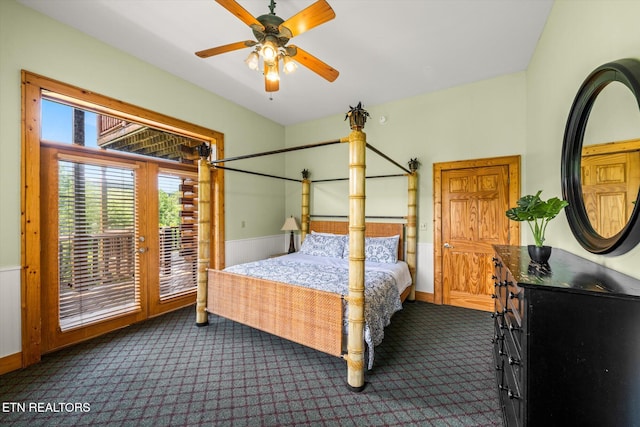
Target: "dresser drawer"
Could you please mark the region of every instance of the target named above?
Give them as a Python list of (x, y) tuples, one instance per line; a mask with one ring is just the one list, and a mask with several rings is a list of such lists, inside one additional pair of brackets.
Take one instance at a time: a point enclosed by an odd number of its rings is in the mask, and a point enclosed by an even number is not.
[(522, 352), (522, 327), (514, 313), (514, 312), (507, 311), (503, 317), (503, 324), (504, 334), (509, 337), (518, 353), (521, 354)]
[(504, 415), (507, 426), (522, 426), (523, 422), (524, 400), (518, 388), (516, 379), (513, 373), (513, 371), (508, 368), (509, 365), (505, 363), (504, 372), (505, 384), (500, 389), (500, 396), (505, 413)]
[(506, 334), (504, 341), (504, 348), (505, 372), (511, 373), (514, 381), (511, 388), (517, 396), (522, 396), (523, 392), (523, 376), (522, 355), (521, 351), (518, 347), (510, 334)]
[(505, 294), (506, 300), (507, 308), (510, 309), (516, 319), (517, 325), (522, 326), (523, 317), (525, 313), (524, 308), (522, 304), (523, 298), (523, 289), (518, 286), (516, 281), (514, 281), (510, 273), (507, 273), (506, 284), (506, 296)]

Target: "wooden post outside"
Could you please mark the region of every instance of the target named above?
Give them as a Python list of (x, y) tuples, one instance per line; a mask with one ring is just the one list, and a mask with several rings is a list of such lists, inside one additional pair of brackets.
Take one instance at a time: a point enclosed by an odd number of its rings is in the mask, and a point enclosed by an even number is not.
[(211, 230), (211, 212), (210, 201), (211, 191), (210, 187), (211, 177), (207, 156), (201, 156), (198, 162), (198, 246), (197, 279), (196, 314), (196, 326), (204, 326), (208, 325), (208, 317), (206, 312), (207, 294), (207, 271), (209, 266), (210, 252), (210, 243), (209, 238)]
[(406, 234), (407, 240), (407, 244), (406, 261), (408, 265), (412, 281), (411, 290), (408, 298), (411, 302), (415, 300), (415, 277), (416, 269), (417, 229), (417, 193), (418, 173), (414, 169), (411, 174), (408, 175), (408, 201), (407, 224)]
[(364, 273), (365, 255), (364, 251), (365, 233), (365, 214), (366, 134), (356, 127), (349, 135), (349, 290), (347, 299), (348, 303), (348, 336), (347, 347), (348, 353), (346, 357), (348, 370), (348, 386), (354, 391), (361, 391), (364, 387), (364, 369), (365, 365), (364, 354), (365, 345), (364, 340), (364, 297)]
[(301, 245), (309, 231), (310, 213), (310, 181), (308, 178), (309, 174), (306, 169), (302, 171), (303, 177), (302, 186), (301, 219), (301, 238), (300, 243)]

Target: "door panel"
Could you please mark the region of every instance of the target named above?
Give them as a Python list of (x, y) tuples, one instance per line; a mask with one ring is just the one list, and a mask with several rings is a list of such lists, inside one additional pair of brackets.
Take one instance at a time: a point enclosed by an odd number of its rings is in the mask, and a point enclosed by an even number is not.
[(441, 289), (442, 299), (434, 298), (436, 302), (476, 309), (491, 311), (493, 307), (491, 296), (494, 292), (493, 269), (493, 244), (513, 244), (511, 237), (511, 225), (505, 215), (514, 192), (510, 187), (513, 165), (515, 159), (519, 165), (519, 158), (515, 158), (500, 165), (500, 160), (474, 161), (433, 166), (436, 170), (436, 207), (441, 206), (441, 211), (436, 213), (436, 234), (440, 229), (440, 235), (435, 240), (441, 247), (436, 249), (436, 274), (441, 271), (441, 276), (436, 278), (435, 291), (438, 296)]
[[(193, 231), (197, 232), (193, 211), (185, 211), (186, 206), (195, 207), (195, 200), (183, 197), (185, 192), (178, 191), (179, 185), (193, 181), (194, 172), (182, 169), (164, 170), (163, 174), (178, 182), (170, 199), (174, 202), (161, 205), (159, 197), (159, 166), (152, 161), (130, 160), (116, 155), (104, 156), (89, 154), (80, 156), (72, 150), (54, 147), (43, 147), (41, 159), (43, 206), (43, 245), (42, 249), (43, 271), (42, 296), (43, 353), (143, 320), (148, 317), (191, 304), (195, 301), (195, 265), (196, 259), (183, 261), (194, 254), (188, 246)], [(160, 225), (160, 217), (168, 213), (174, 216), (175, 238), (160, 243), (166, 233)], [(160, 276), (166, 277), (164, 294), (160, 288)], [(160, 262), (167, 252), (171, 259)]]
[(198, 180), (197, 173), (162, 168), (153, 173), (154, 185), (153, 195), (159, 207), (158, 214), (150, 219), (150, 223), (155, 224), (155, 229), (150, 230), (150, 237), (153, 233), (153, 250), (150, 254), (149, 289), (149, 312), (151, 316), (172, 310), (194, 302), (197, 280), (197, 251), (198, 243), (197, 204)]
[(640, 151), (607, 154), (583, 155), (581, 163), (582, 187), (585, 207), (591, 224), (596, 232), (603, 237), (608, 238), (618, 233), (627, 223), (634, 208), (640, 185)]
[(135, 196), (141, 193), (139, 178), (145, 164), (133, 161), (114, 161), (88, 155), (82, 157), (54, 148), (43, 147), (41, 159), (42, 225), (42, 345), (45, 352), (87, 339), (146, 318), (146, 294), (141, 290), (144, 259), (138, 252), (136, 238), (139, 234), (138, 206), (147, 202)]

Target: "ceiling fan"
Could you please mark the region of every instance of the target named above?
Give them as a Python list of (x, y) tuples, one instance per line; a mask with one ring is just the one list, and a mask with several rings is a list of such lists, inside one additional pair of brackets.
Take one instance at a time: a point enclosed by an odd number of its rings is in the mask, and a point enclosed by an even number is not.
[(293, 72), (297, 67), (296, 61), (330, 82), (334, 81), (338, 77), (339, 72), (319, 59), (300, 48), (294, 45), (287, 45), (290, 39), (311, 29), (335, 18), (335, 13), (326, 0), (319, 0), (309, 6), (288, 19), (284, 20), (275, 14), (275, 1), (271, 0), (269, 5), (270, 13), (256, 18), (234, 0), (215, 0), (219, 4), (241, 20), (251, 28), (256, 39), (237, 42), (196, 52), (197, 57), (205, 58), (249, 47), (255, 47), (245, 62), (251, 69), (258, 70), (260, 58), (262, 58), (265, 81), (265, 88), (267, 92), (274, 92), (279, 90), (279, 64), (282, 60), (284, 73)]

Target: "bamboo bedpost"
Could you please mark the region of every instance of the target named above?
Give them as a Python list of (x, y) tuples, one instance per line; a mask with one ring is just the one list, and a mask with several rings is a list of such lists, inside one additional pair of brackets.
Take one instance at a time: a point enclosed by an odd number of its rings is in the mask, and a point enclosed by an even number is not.
[(408, 176), (408, 201), (407, 224), (407, 248), (406, 261), (408, 265), (412, 281), (411, 290), (408, 297), (409, 301), (415, 301), (415, 283), (416, 261), (416, 254), (417, 242), (416, 238), (417, 232), (417, 193), (418, 175), (417, 170), (420, 163), (415, 159), (411, 159), (409, 166), (411, 172)]
[(306, 168), (302, 172), (303, 179), (302, 182), (302, 190), (301, 223), (301, 237), (300, 244), (304, 240), (306, 235), (309, 231), (309, 224), (310, 218), (309, 214), (310, 210), (310, 187), (309, 172)]
[(365, 233), (365, 215), (366, 135), (362, 130), (368, 114), (359, 103), (356, 108), (351, 107), (347, 115), (350, 120), (351, 132), (348, 138), (349, 146), (349, 290), (347, 299), (348, 303), (348, 334), (346, 359), (348, 370), (348, 387), (353, 391), (362, 391), (365, 385), (364, 376), (364, 350), (365, 346), (364, 337), (364, 306), (365, 302), (364, 285), (364, 272), (365, 255), (364, 251)]
[(211, 228), (210, 190), (211, 172), (209, 167), (208, 158), (210, 152), (210, 148), (205, 142), (197, 148), (200, 158), (198, 162), (198, 244), (197, 267), (196, 326), (204, 326), (208, 325), (208, 317), (206, 312), (207, 292), (207, 270), (209, 265), (210, 253), (210, 243), (209, 239)]

